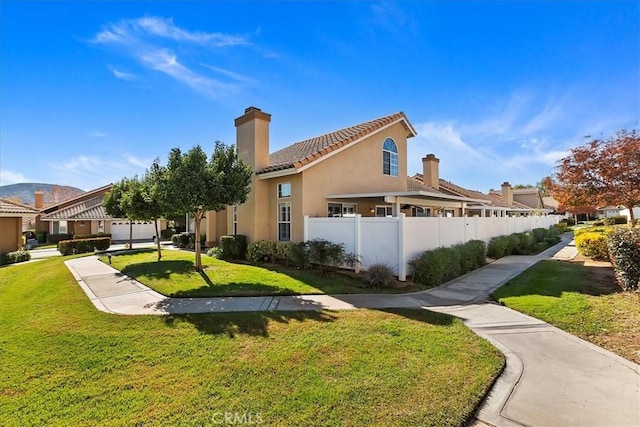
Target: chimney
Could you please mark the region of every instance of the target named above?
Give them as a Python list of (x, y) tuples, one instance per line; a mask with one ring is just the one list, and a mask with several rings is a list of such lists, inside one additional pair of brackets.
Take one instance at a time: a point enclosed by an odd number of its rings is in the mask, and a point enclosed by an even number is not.
[(42, 209), (44, 206), (44, 196), (43, 191), (34, 191), (34, 205), (35, 209)]
[(250, 165), (254, 170), (259, 170), (269, 165), (269, 124), (271, 119), (271, 115), (263, 112), (258, 108), (254, 107), (247, 107), (243, 115), (235, 119), (236, 135), (236, 141), (239, 157)]
[(423, 183), (438, 190), (439, 187), (439, 159), (433, 154), (428, 154), (426, 157), (422, 158), (423, 168)]
[(513, 203), (513, 191), (511, 185), (507, 182), (503, 182), (502, 185), (501, 190), (502, 198), (508, 205), (512, 205)]

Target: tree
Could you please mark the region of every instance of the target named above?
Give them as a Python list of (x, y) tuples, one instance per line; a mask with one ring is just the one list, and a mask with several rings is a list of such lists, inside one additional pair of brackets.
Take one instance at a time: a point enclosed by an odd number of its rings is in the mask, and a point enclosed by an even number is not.
[(622, 130), (608, 140), (594, 139), (584, 145), (573, 148), (568, 156), (560, 160), (556, 168), (555, 177), (550, 178), (546, 181), (554, 198), (567, 207), (619, 205), (629, 209), (631, 225), (635, 225), (636, 220), (633, 213), (633, 207), (640, 205), (640, 139), (640, 135), (637, 130), (628, 131)]
[(134, 217), (135, 215), (133, 207), (131, 206), (132, 196), (131, 194), (139, 184), (137, 177), (133, 179), (124, 178), (119, 182), (113, 185), (110, 191), (106, 193), (103, 199), (103, 205), (107, 214), (117, 218), (125, 218), (129, 219), (130, 227), (129, 248), (132, 248), (133, 224)]
[(194, 217), (195, 233), (195, 266), (197, 271), (203, 271), (201, 259), (200, 236), (200, 226), (206, 212), (211, 210), (219, 212), (229, 205), (240, 204), (245, 202), (250, 191), (250, 185), (252, 173), (251, 167), (238, 158), (235, 147), (228, 146), (216, 141), (213, 155), (209, 161), (201, 146), (196, 146), (184, 154), (177, 148), (173, 148), (169, 154), (166, 170), (166, 176), (164, 180), (167, 199), (171, 201), (174, 211), (188, 212)]
[(141, 196), (143, 200), (139, 203), (140, 209), (139, 213), (146, 219), (153, 220), (155, 225), (156, 243), (159, 262), (162, 257), (158, 221), (162, 217), (167, 215), (171, 209), (171, 204), (167, 198), (166, 169), (159, 165), (159, 159), (155, 159), (150, 169), (147, 170), (141, 182)]

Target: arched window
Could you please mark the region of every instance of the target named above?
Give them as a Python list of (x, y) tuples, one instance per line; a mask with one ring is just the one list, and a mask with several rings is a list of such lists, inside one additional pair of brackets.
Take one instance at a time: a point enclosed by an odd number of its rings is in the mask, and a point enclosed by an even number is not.
[(398, 152), (396, 143), (390, 138), (386, 138), (383, 144), (383, 174), (391, 176), (398, 176)]

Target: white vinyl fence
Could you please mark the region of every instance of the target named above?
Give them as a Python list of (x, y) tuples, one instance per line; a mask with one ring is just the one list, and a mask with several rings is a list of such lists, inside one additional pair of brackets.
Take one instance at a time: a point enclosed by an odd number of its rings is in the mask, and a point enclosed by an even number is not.
[(409, 217), (402, 214), (397, 217), (364, 217), (360, 216), (337, 218), (315, 218), (304, 216), (304, 241), (319, 238), (335, 243), (344, 243), (345, 251), (359, 255), (364, 269), (375, 263), (383, 263), (392, 267), (400, 280), (406, 280), (408, 262), (425, 251), (441, 247), (446, 247), (474, 240), (481, 240), (488, 242), (493, 237), (532, 230), (536, 228), (547, 228), (559, 222), (562, 217), (555, 215), (543, 216), (495, 217)]

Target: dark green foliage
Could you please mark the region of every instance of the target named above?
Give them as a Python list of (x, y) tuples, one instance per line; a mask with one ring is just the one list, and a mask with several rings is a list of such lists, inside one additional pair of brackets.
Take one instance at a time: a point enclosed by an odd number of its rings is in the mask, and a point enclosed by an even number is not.
[(466, 273), (486, 264), (486, 243), (481, 240), (472, 240), (464, 244), (456, 245), (457, 249), (460, 253), (461, 259), (461, 265), (463, 273)]
[(247, 250), (247, 240), (245, 235), (228, 235), (220, 237), (220, 247), (222, 250), (222, 259), (242, 259)]
[(36, 234), (37, 242), (40, 244), (46, 243), (47, 239), (47, 232), (37, 232)]
[(356, 255), (351, 253), (345, 253), (343, 244), (337, 244), (321, 239), (315, 239), (304, 243), (285, 242), (265, 240), (255, 241), (248, 245), (248, 252), (249, 258), (252, 262), (257, 264), (265, 262), (278, 263), (286, 265), (290, 264), (302, 269), (306, 269), (310, 268), (312, 263), (318, 266), (322, 273), (325, 266), (337, 267), (344, 265), (348, 266), (352, 268), (359, 262)]
[(66, 234), (62, 233), (64, 234), (47, 234), (47, 243), (52, 244), (56, 244), (61, 241), (67, 240), (71, 240), (74, 236), (71, 234)]
[(392, 288), (396, 283), (395, 275), (391, 267), (382, 263), (377, 263), (369, 266), (365, 274), (364, 283), (366, 287), (372, 287), (377, 289), (384, 288)]
[(313, 239), (305, 243), (306, 249), (310, 262), (317, 265), (322, 273), (325, 266), (331, 266), (336, 267), (344, 263), (345, 257), (344, 245), (342, 244), (333, 243), (323, 239)]
[(173, 228), (166, 228), (168, 229), (161, 230), (160, 234), (162, 239), (171, 239), (172, 237), (176, 232), (177, 231)]
[(288, 247), (289, 253), (289, 258), (293, 265), (300, 269), (307, 269), (311, 267), (311, 263), (307, 249), (306, 243), (290, 243)]
[(464, 244), (460, 244), (446, 248), (440, 248), (425, 252), (415, 259), (409, 262), (413, 269), (413, 273), (414, 281), (418, 284), (430, 287), (436, 286), (474, 270), (486, 264), (486, 245), (483, 241), (477, 240), (473, 240)]
[(558, 232), (556, 233), (561, 234), (567, 231), (568, 227), (566, 222), (560, 222), (556, 224), (552, 227)]
[(268, 240), (260, 240), (252, 242), (248, 245), (247, 251), (251, 262), (258, 264), (268, 261), (275, 262), (275, 250), (276, 242)]
[[(510, 235), (494, 237), (490, 241), (487, 248), (487, 257), (494, 259), (498, 259), (505, 256), (512, 255), (525, 255), (537, 253), (541, 250), (553, 245), (560, 241), (559, 235), (561, 231), (555, 225), (548, 229), (542, 228), (538, 228), (526, 233), (515, 233)], [(543, 241), (545, 245), (537, 244)]]
[(604, 225), (618, 225), (627, 224), (628, 220), (629, 219), (625, 216), (621, 215), (619, 215), (615, 216), (607, 217), (603, 219)]
[(28, 251), (13, 251), (15, 252), (4, 253), (0, 253), (0, 265), (6, 265), (11, 264), (28, 261), (32, 258)]
[(217, 247), (212, 247), (207, 251), (207, 255), (213, 258), (220, 259), (222, 259), (223, 253), (221, 248)]
[(610, 256), (614, 269), (616, 278), (619, 284), (624, 290), (629, 291), (638, 290), (640, 283), (640, 229), (634, 228), (632, 229), (617, 229), (608, 235), (608, 247)]
[(190, 238), (189, 233), (185, 232), (181, 233), (180, 233), (172, 235), (172, 242), (175, 247), (180, 248), (187, 248), (189, 245)]
[(96, 250), (102, 251), (107, 250), (110, 246), (112, 240), (108, 237), (99, 237), (99, 238), (72, 240), (60, 241), (58, 244), (58, 251), (63, 255), (68, 255), (92, 252)]

